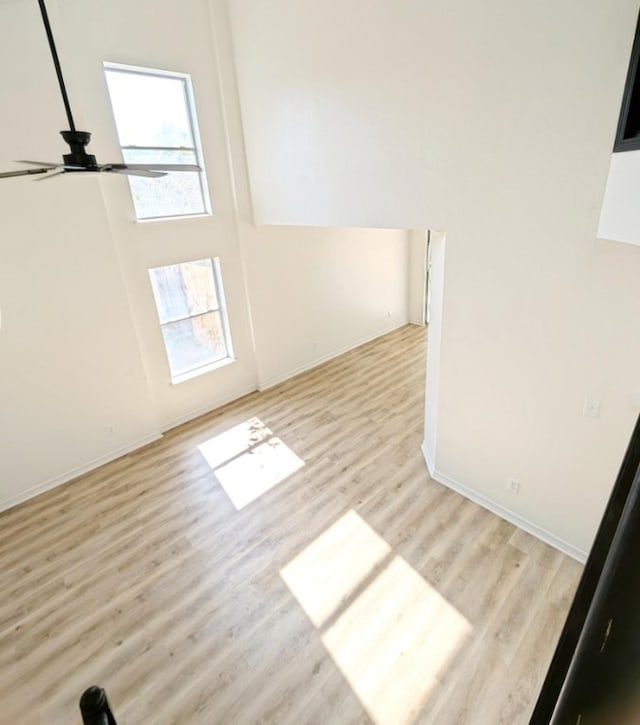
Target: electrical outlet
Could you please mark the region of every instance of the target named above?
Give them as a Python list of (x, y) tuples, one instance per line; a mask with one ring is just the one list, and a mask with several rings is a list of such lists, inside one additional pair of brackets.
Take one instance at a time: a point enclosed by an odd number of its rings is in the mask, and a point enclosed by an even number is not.
[(583, 416), (588, 417), (597, 418), (599, 417), (601, 402), (587, 397), (585, 400), (583, 410)]
[(520, 488), (520, 483), (518, 480), (510, 478), (507, 482), (507, 487), (510, 492), (515, 495), (519, 494)]

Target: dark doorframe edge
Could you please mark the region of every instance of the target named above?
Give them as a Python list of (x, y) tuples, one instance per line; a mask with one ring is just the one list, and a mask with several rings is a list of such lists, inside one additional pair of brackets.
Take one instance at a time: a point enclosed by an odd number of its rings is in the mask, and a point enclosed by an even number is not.
[(530, 720), (530, 725), (548, 725), (551, 721), (590, 608), (626, 504), (640, 463), (640, 416), (637, 421), (619, 472), (595, 538), (546, 676)]

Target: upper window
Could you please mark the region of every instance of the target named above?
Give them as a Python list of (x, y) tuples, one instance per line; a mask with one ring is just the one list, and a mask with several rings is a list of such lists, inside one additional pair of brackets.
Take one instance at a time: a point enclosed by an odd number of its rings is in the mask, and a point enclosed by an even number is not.
[[(189, 75), (105, 63), (105, 73), (118, 135), (125, 163), (182, 163), (203, 165), (191, 82)], [(137, 219), (154, 219), (211, 213), (204, 172), (180, 172), (169, 173), (163, 177), (152, 179), (132, 176), (128, 177), (136, 213)]]

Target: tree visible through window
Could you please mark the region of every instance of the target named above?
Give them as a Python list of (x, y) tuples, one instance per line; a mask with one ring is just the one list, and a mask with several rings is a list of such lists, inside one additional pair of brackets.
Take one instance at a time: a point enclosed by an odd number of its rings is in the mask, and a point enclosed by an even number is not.
[(215, 363), (232, 357), (231, 346), (218, 258), (193, 261), (149, 269), (150, 277), (172, 378), (174, 382), (179, 377), (210, 366)]
[[(190, 77), (186, 75), (105, 63), (105, 73), (115, 121), (124, 161), (130, 163), (171, 163), (198, 164), (203, 167)], [(147, 219), (194, 215), (210, 212), (204, 172), (174, 172), (160, 178), (152, 179), (129, 176), (129, 180), (137, 218)]]

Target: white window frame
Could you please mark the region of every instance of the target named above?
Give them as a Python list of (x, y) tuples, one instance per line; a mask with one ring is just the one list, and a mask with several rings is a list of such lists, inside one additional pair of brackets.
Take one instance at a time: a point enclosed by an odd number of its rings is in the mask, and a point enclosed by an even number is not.
[(182, 81), (186, 108), (194, 147), (121, 146), (119, 142), (119, 138), (113, 105), (107, 86), (107, 94), (109, 98), (113, 121), (121, 151), (128, 150), (162, 150), (191, 151), (195, 153), (196, 163), (203, 169), (198, 175), (203, 202), (204, 212), (197, 212), (190, 214), (173, 214), (139, 218), (132, 198), (132, 202), (136, 216), (136, 222), (141, 223), (208, 216), (214, 214), (207, 181), (203, 156), (201, 140), (191, 75), (175, 71), (163, 70), (105, 61), (103, 61), (103, 70), (159, 78), (165, 78), (178, 79)]
[[(226, 366), (236, 361), (232, 343), (228, 312), (222, 277), (220, 258), (208, 256), (178, 261), (148, 269), (149, 283), (159, 326), (162, 342), (165, 352), (171, 385), (175, 385)], [(218, 303), (218, 308), (193, 315), (188, 315), (183, 318), (164, 323), (160, 322), (159, 312), (151, 280), (151, 273), (153, 269), (199, 261), (210, 260), (212, 264), (213, 283)], [(227, 354), (224, 358), (191, 369), (177, 375), (172, 375), (169, 353), (164, 337), (163, 330), (164, 326), (172, 324), (176, 322), (194, 318), (212, 311), (219, 311), (220, 315)]]

